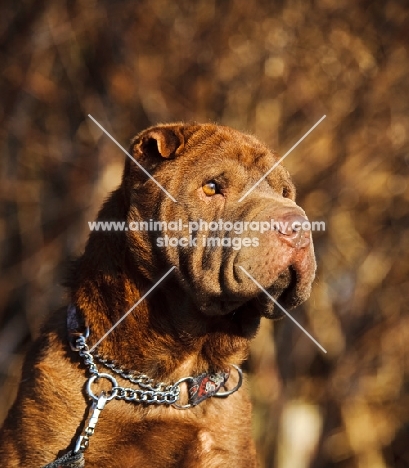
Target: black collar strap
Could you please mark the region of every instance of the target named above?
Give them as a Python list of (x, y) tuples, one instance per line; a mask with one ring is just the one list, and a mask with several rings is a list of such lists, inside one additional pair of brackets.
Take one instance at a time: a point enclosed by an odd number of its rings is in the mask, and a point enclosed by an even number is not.
[(77, 338), (84, 336), (85, 340), (89, 335), (89, 326), (85, 323), (83, 315), (79, 313), (76, 306), (71, 303), (67, 308), (67, 326), (68, 340), (71, 348), (75, 351), (76, 349), (74, 345)]

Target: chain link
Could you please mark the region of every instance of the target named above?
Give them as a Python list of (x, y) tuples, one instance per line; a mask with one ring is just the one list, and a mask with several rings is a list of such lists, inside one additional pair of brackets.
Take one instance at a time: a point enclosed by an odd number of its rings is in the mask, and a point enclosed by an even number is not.
[(101, 376), (107, 378), (107, 374), (101, 374), (98, 369), (94, 359), (124, 379), (139, 386), (139, 389), (119, 386), (115, 383), (111, 390), (111, 394), (108, 401), (113, 398), (130, 402), (139, 403), (143, 403), (149, 405), (171, 405), (177, 402), (180, 396), (180, 388), (178, 384), (174, 385), (161, 382), (155, 384), (153, 379), (144, 374), (127, 371), (116, 365), (114, 361), (105, 359), (96, 353), (92, 355), (86, 342), (87, 334), (81, 335), (75, 340), (75, 345), (71, 347), (80, 354), (91, 375), (87, 389), (88, 395), (95, 400), (98, 398), (92, 393), (91, 384)]
[(98, 354), (94, 354), (94, 358), (106, 367), (130, 382), (136, 384), (145, 389), (153, 391), (162, 391), (166, 389), (169, 390), (173, 385), (168, 385), (163, 382), (160, 382), (153, 386), (154, 380), (148, 377), (147, 375), (133, 371), (128, 371), (118, 366), (117, 366), (115, 362), (104, 358)]
[(158, 391), (142, 390), (125, 387), (114, 387), (113, 390), (115, 392), (115, 398), (120, 400), (124, 400), (130, 402), (150, 404), (165, 405), (171, 405), (177, 402), (179, 398), (180, 392), (179, 387), (174, 387), (173, 391), (168, 391), (162, 392)]
[(163, 405), (172, 405), (178, 401), (180, 394), (180, 390), (179, 385), (173, 385), (162, 382), (155, 383), (153, 379), (144, 374), (126, 370), (119, 366), (113, 361), (104, 358), (96, 353), (93, 357), (100, 363), (124, 379), (129, 381), (134, 384), (138, 385), (141, 389), (135, 389), (127, 387), (115, 387), (111, 390), (115, 393), (115, 398), (131, 402), (139, 403)]
[(88, 368), (89, 372), (93, 375), (98, 375), (98, 370), (94, 362), (94, 359), (92, 355), (89, 350), (89, 348), (86, 342), (86, 338), (88, 334), (88, 332), (84, 335), (80, 335), (75, 341), (75, 345), (72, 345), (71, 348), (79, 353), (80, 357), (83, 357), (84, 363)]

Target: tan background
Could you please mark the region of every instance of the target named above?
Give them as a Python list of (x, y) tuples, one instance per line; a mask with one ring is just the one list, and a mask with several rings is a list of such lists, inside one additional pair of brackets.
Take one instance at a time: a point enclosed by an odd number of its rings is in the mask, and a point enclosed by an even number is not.
[(0, 288), (0, 420), (4, 415), (16, 389), (22, 355), (45, 313), (65, 303), (62, 282), (66, 260), (83, 249), (88, 227), (105, 195), (119, 183), (124, 154), (86, 117), (90, 113), (126, 147), (132, 135), (153, 123), (177, 120), (217, 121), (252, 133), (283, 154), (325, 113), (328, 117), (285, 161), (298, 187), (299, 201), (311, 218), (327, 222), (327, 232), (314, 234), (319, 269), (310, 301), (292, 314), (329, 350), (325, 355), (287, 319), (275, 324), (265, 321), (248, 363), (254, 406), (254, 432), (263, 466), (282, 468), (376, 468), (409, 466), (409, 280), (409, 212), (408, 208), (409, 138), (409, 7), (406, 1), (300, 0), (263, 1), (231, 0), (168, 1), (160, 0), (122, 1), (87, 0), (44, 2), (40, 1), (3, 2), (0, 13), (0, 80), (1, 216), (0, 230), (2, 278)]

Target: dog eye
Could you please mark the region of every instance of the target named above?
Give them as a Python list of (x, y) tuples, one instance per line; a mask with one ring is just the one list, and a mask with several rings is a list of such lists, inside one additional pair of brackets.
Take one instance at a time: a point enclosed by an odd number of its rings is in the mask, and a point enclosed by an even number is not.
[(219, 193), (219, 188), (215, 181), (209, 181), (202, 186), (202, 189), (206, 196), (212, 196), (218, 193)]
[(290, 195), (290, 191), (288, 187), (283, 187), (282, 191), (282, 195), (284, 198), (288, 198)]

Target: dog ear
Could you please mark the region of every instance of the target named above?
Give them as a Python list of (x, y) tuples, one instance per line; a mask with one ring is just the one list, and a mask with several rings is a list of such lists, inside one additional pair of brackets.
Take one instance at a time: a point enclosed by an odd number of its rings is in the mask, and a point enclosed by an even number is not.
[[(182, 125), (164, 125), (150, 128), (142, 132), (133, 139), (131, 144), (130, 153), (133, 159), (143, 166), (143, 168), (150, 172), (163, 161), (175, 158), (184, 148), (185, 140)], [(131, 174), (138, 179), (141, 177), (144, 178), (143, 173), (136, 163), (129, 158), (125, 161), (124, 180)]]
[(182, 149), (184, 145), (184, 137), (180, 128), (159, 127), (159, 128), (148, 130), (146, 134), (141, 137), (138, 143), (134, 145), (134, 150), (139, 151), (140, 154), (148, 158), (153, 158), (157, 159), (162, 157), (168, 159), (175, 157), (176, 153)]
[(132, 149), (133, 157), (138, 160), (142, 159), (153, 163), (158, 162), (163, 158), (168, 159), (172, 159), (183, 149), (185, 140), (181, 127), (173, 126), (158, 126), (144, 131), (133, 140)]

